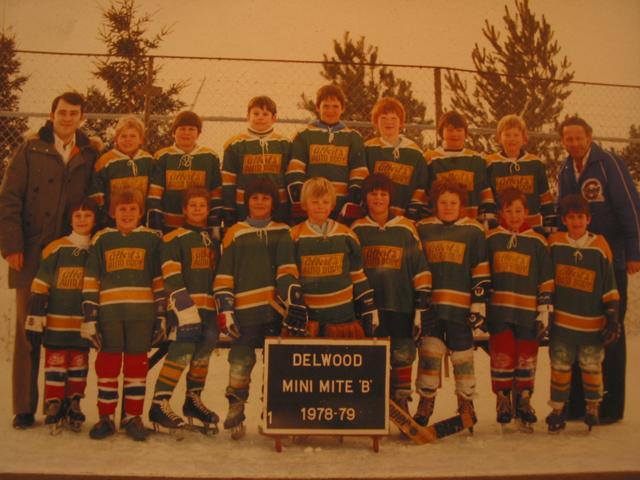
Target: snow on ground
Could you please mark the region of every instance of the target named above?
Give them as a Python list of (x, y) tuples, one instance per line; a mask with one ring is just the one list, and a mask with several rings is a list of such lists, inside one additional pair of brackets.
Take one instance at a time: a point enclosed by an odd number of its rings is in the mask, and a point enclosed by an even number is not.
[[(90, 373), (86, 399), (82, 405), (89, 420), (80, 434), (65, 431), (57, 437), (50, 436), (39, 414), (37, 427), (22, 432), (11, 428), (12, 417), (10, 396), (11, 374), (9, 325), (0, 325), (0, 382), (7, 387), (0, 399), (0, 473), (22, 473), (131, 475), (150, 476), (323, 478), (342, 477), (379, 478), (425, 476), (493, 475), (625, 471), (640, 472), (640, 386), (637, 381), (640, 375), (640, 336), (637, 332), (628, 339), (628, 381), (626, 418), (620, 424), (597, 427), (588, 435), (582, 422), (570, 423), (566, 431), (558, 435), (547, 435), (543, 420), (550, 408), (546, 405), (549, 389), (549, 366), (546, 348), (541, 349), (536, 392), (533, 399), (540, 420), (533, 435), (512, 431), (503, 434), (495, 422), (494, 397), (490, 390), (488, 356), (479, 349), (475, 356), (479, 395), (475, 403), (479, 419), (473, 436), (466, 432), (423, 446), (416, 446), (401, 438), (393, 425), (389, 437), (382, 440), (379, 453), (374, 453), (368, 438), (345, 438), (343, 445), (333, 437), (313, 437), (299, 445), (285, 439), (283, 453), (275, 453), (272, 440), (258, 434), (259, 401), (262, 367), (259, 361), (254, 371), (251, 396), (248, 406), (248, 433), (245, 439), (233, 442), (225, 431), (211, 438), (190, 432), (181, 443), (166, 435), (153, 435), (145, 442), (137, 443), (120, 434), (99, 442), (88, 438), (88, 429), (97, 420), (95, 375)], [(227, 375), (226, 349), (213, 354), (204, 400), (224, 418), (227, 402), (223, 396)], [(435, 420), (449, 416), (456, 411), (452, 378), (446, 378), (436, 404)], [(0, 321), (7, 321), (13, 296), (3, 288), (0, 292)], [(177, 390), (173, 403), (174, 410), (180, 411), (184, 390), (184, 379)], [(150, 372), (148, 386), (152, 390), (159, 367)]]

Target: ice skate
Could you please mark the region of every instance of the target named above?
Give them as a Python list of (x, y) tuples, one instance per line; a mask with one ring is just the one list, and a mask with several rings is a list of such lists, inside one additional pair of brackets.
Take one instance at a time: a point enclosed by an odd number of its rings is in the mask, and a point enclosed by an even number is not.
[(503, 390), (496, 394), (496, 421), (501, 425), (502, 431), (504, 434), (506, 425), (510, 423), (512, 419), (512, 413), (511, 391), (507, 390)]
[(65, 417), (65, 409), (62, 400), (58, 399), (53, 399), (46, 402), (46, 412), (45, 425), (49, 426), (51, 436), (60, 434), (64, 425)]
[(33, 426), (35, 421), (33, 413), (21, 413), (15, 415), (12, 424), (13, 428), (16, 429), (21, 430), (29, 428)]
[(585, 414), (584, 421), (587, 426), (589, 431), (591, 431), (594, 425), (599, 425), (599, 406), (600, 402), (596, 401), (586, 401)]
[(152, 424), (154, 431), (160, 433), (167, 433), (175, 436), (177, 440), (183, 440), (183, 435), (181, 430), (186, 425), (183, 419), (172, 410), (168, 399), (163, 399), (158, 402), (154, 401), (149, 411), (149, 420)]
[(137, 416), (126, 416), (122, 421), (122, 427), (124, 427), (126, 434), (134, 440), (137, 441), (145, 441), (149, 433), (148, 429), (144, 425), (140, 416), (136, 415)]
[(82, 397), (79, 395), (75, 395), (70, 398), (68, 402), (68, 406), (66, 412), (66, 417), (67, 423), (70, 429), (75, 432), (79, 432), (81, 429), (83, 423), (85, 422), (86, 418), (80, 407), (80, 401)]
[(434, 410), (435, 401), (435, 397), (427, 397), (421, 396), (416, 412), (413, 417), (413, 418), (419, 425), (423, 426), (427, 426), (430, 418)]
[(114, 434), (116, 431), (114, 420), (112, 415), (102, 415), (99, 420), (91, 429), (89, 433), (90, 438), (95, 439), (103, 439), (109, 436)]
[(245, 417), (244, 412), (244, 401), (243, 401), (236, 397), (229, 397), (229, 410), (226, 418), (224, 422), (224, 428), (231, 431), (231, 438), (235, 440), (241, 439), (246, 434), (246, 428), (244, 424)]
[(537, 422), (537, 417), (535, 411), (531, 405), (531, 394), (529, 390), (524, 390), (516, 397), (516, 408), (515, 415), (518, 420), (521, 430), (528, 433), (533, 433), (533, 424)]
[[(458, 412), (461, 416), (464, 415), (468, 415), (472, 420), (474, 424), (477, 422), (477, 419), (474, 407), (473, 401), (464, 397), (461, 395), (457, 395), (458, 407)], [(467, 428), (472, 435), (473, 433), (473, 426)]]
[[(200, 394), (198, 392), (190, 391), (186, 394), (185, 401), (183, 405), (183, 415), (186, 417), (190, 427), (198, 430), (205, 435), (210, 435), (217, 434), (219, 430), (218, 428), (219, 416), (213, 411), (207, 408), (202, 401)], [(193, 420), (197, 419), (202, 425), (194, 425)]]
[(554, 408), (550, 414), (546, 418), (546, 422), (548, 426), (548, 433), (558, 433), (566, 428), (566, 418), (565, 409), (563, 408), (558, 409)]

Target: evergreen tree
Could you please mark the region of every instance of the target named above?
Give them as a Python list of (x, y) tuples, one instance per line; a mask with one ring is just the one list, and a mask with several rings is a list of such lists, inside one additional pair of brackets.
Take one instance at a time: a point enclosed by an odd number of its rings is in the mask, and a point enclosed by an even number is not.
[[(472, 53), (472, 60), (477, 71), (473, 77), (474, 83), (471, 89), (459, 73), (450, 71), (445, 74), (445, 80), (452, 94), (450, 106), (465, 116), (471, 125), (476, 127), (495, 128), (500, 118), (507, 114), (517, 114), (523, 117), (530, 132), (554, 131), (558, 118), (564, 107), (564, 102), (571, 93), (569, 82), (574, 78), (574, 72), (570, 70), (571, 65), (566, 56), (560, 58), (561, 49), (548, 22), (543, 15), (539, 20), (531, 10), (528, 0), (515, 0), (514, 14), (505, 5), (504, 26), (504, 38), (501, 31), (486, 20), (482, 33), (491, 46), (489, 50), (476, 43)], [(551, 139), (530, 138), (528, 148), (550, 160), (555, 140)], [(486, 135), (475, 140), (475, 149), (497, 149), (493, 135)]]
[[(620, 155), (625, 161), (636, 184), (640, 183), (640, 143), (630, 143), (620, 151)], [(640, 125), (631, 125), (629, 131), (629, 138), (633, 139), (640, 140)]]
[[(142, 115), (145, 110), (145, 91), (156, 82), (160, 69), (156, 64), (149, 68), (150, 55), (170, 32), (167, 27), (162, 27), (157, 34), (150, 36), (147, 31), (153, 16), (147, 14), (139, 15), (135, 0), (115, 0), (103, 12), (104, 24), (98, 36), (106, 45), (109, 56), (96, 62), (94, 76), (105, 83), (107, 91), (102, 91), (98, 86), (91, 86), (87, 93), (87, 111), (105, 113), (133, 113)], [(179, 110), (186, 104), (179, 99), (180, 93), (186, 85), (185, 81), (171, 84), (167, 88), (160, 89), (151, 96), (148, 107), (149, 114), (170, 114)], [(170, 132), (170, 122), (151, 121), (146, 126), (145, 148), (152, 152), (173, 142)], [(93, 120), (87, 123), (87, 128), (97, 135), (108, 136), (109, 128), (115, 124), (115, 120)]]
[[(414, 97), (411, 82), (397, 77), (389, 67), (380, 64), (378, 56), (378, 48), (365, 43), (365, 37), (360, 37), (357, 41), (353, 40), (348, 31), (343, 35), (342, 43), (337, 40), (333, 41), (334, 54), (330, 57), (325, 53), (323, 57), (321, 76), (329, 82), (338, 85), (344, 92), (347, 99), (342, 119), (347, 120), (369, 122), (371, 118), (371, 111), (376, 101), (383, 97), (394, 97), (402, 103), (406, 111), (406, 123), (425, 123), (426, 105)], [(316, 111), (315, 102), (315, 97), (307, 97), (303, 92), (299, 106), (315, 115)], [(374, 129), (366, 127), (358, 127), (365, 139), (374, 135)], [(416, 141), (422, 140), (418, 129), (404, 132)]]
[[(21, 64), (16, 55), (16, 47), (15, 38), (0, 31), (0, 93), (0, 111), (18, 111), (20, 95), (28, 77), (20, 74)], [(22, 142), (24, 133), (28, 127), (26, 117), (14, 117), (0, 116), (0, 181), (2, 178), (8, 161), (13, 152)]]

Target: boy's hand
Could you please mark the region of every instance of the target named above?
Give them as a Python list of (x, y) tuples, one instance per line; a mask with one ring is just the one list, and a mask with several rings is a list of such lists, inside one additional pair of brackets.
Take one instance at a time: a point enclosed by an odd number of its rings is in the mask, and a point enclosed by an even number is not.
[(21, 251), (7, 255), (5, 258), (10, 268), (14, 270), (19, 272), (22, 270), (24, 263), (24, 255)]

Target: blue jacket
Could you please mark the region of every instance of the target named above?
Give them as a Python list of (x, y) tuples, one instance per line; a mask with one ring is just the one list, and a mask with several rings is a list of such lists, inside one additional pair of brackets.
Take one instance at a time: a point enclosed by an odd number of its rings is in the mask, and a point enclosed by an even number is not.
[(605, 237), (613, 252), (615, 270), (625, 270), (627, 261), (640, 261), (640, 197), (628, 169), (623, 160), (592, 143), (590, 153), (578, 180), (575, 178), (573, 157), (567, 156), (560, 169), (558, 180), (558, 190), (560, 199), (567, 195), (581, 193), (584, 198), (589, 201), (592, 219), (589, 230)]

